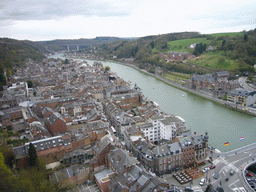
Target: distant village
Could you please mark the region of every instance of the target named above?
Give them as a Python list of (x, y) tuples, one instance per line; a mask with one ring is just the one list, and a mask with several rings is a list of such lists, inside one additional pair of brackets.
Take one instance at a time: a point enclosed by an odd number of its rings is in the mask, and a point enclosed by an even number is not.
[[(183, 177), (175, 177), (180, 184), (188, 183), (195, 179), (203, 176), (205, 174), (197, 167), (212, 159), (209, 158), (210, 148), (208, 144), (209, 137), (207, 132), (203, 135), (193, 132), (186, 127), (185, 120), (181, 117), (165, 113), (161, 110), (156, 102), (150, 100), (143, 95), (142, 91), (138, 85), (133, 85), (125, 81), (110, 70), (105, 70), (102, 63), (96, 62), (90, 66), (86, 61), (80, 62), (71, 59), (66, 63), (59, 59), (46, 59), (40, 63), (29, 60), (24, 68), (19, 68), (4, 88), (4, 92), (0, 102), (1, 129), (7, 131), (8, 137), (2, 138), (1, 143), (5, 142), (13, 148), (15, 159), (13, 163), (17, 168), (27, 166), (26, 157), (28, 153), (30, 142), (34, 145), (38, 156), (52, 172), (49, 177), (52, 182), (61, 182), (62, 186), (95, 182), (101, 191), (166, 191), (173, 185), (160, 177), (164, 174), (182, 171)], [(189, 86), (203, 86), (210, 82), (194, 76)], [(32, 81), (33, 86), (29, 87), (27, 80)], [(202, 81), (203, 85), (198, 84)]]

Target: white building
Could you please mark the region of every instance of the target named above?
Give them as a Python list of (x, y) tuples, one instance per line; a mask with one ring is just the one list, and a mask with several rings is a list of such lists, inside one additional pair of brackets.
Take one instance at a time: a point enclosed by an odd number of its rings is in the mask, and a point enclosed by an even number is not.
[[(140, 130), (148, 139), (151, 142), (159, 141), (163, 139), (172, 141), (176, 135), (177, 128), (179, 128), (180, 127), (181, 119), (175, 116), (170, 116), (166, 117), (163, 117), (158, 119), (154, 119), (153, 118), (152, 123), (143, 124), (138, 126)], [(184, 122), (181, 123), (184, 124)]]

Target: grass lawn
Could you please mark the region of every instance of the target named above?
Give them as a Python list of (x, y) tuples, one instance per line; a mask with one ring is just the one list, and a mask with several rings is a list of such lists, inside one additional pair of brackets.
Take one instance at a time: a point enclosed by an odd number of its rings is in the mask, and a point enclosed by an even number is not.
[(188, 47), (192, 44), (195, 43), (203, 43), (208, 44), (212, 42), (210, 40), (206, 40), (206, 38), (194, 38), (190, 39), (185, 39), (173, 41), (170, 41), (166, 44), (168, 44), (169, 50), (165, 52), (173, 51), (184, 52), (193, 52), (193, 49), (187, 48)]
[(168, 72), (170, 73), (165, 73), (163, 76), (166, 78), (172, 80), (170, 81), (174, 81), (180, 84), (183, 84), (193, 75), (181, 73), (175, 72)]
[(196, 58), (189, 60), (189, 62), (194, 64), (208, 68), (214, 69), (218, 69), (231, 70), (238, 69), (239, 65), (239, 63), (233, 60), (231, 60), (221, 55), (221, 52), (217, 53), (208, 52)]

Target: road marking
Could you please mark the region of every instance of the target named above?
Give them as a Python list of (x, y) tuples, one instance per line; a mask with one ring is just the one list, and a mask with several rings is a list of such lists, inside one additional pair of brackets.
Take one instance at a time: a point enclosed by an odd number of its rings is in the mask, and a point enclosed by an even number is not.
[(192, 187), (193, 191), (198, 192), (203, 192), (202, 188), (199, 186), (194, 186), (196, 187)]
[(216, 165), (221, 161), (219, 159), (215, 159), (213, 162), (214, 165)]
[[(224, 159), (220, 162), (222, 162), (228, 166), (232, 169), (237, 172), (239, 172), (239, 169), (231, 163), (230, 163), (226, 160), (223, 158)], [(227, 170), (226, 166), (225, 168), (224, 166), (225, 169), (224, 170)], [(226, 171), (226, 172), (227, 172), (228, 171)]]
[(69, 177), (70, 179), (71, 177), (67, 168), (66, 170)]
[(241, 179), (237, 179), (237, 180), (229, 185), (229, 187), (232, 185), (236, 185), (234, 184), (240, 180)]
[(240, 187), (239, 190), (242, 192), (247, 192), (245, 188), (244, 187)]

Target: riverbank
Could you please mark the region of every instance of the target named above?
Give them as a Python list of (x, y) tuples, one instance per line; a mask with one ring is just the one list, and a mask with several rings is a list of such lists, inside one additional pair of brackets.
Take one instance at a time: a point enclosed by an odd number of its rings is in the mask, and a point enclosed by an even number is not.
[(145, 70), (141, 69), (135, 65), (117, 61), (107, 60), (105, 61), (110, 62), (112, 62), (130, 67), (131, 67), (139, 71), (144, 74), (149, 75), (171, 86), (186, 92), (192, 94), (196, 95), (203, 98), (213, 102), (218, 105), (220, 105), (229, 109), (240, 112), (246, 114), (256, 117), (256, 110), (254, 111), (248, 111), (251, 110), (246, 108), (246, 107), (234, 105), (231, 104), (226, 101), (213, 97), (206, 93), (205, 92), (191, 89), (184, 86), (168, 79), (164, 77), (150, 73)]
[[(207, 131), (210, 137), (209, 144), (220, 151), (228, 151), (236, 149), (255, 142), (256, 132), (254, 128), (256, 123), (256, 118), (253, 116), (238, 112), (237, 110), (231, 110), (227, 107), (223, 107), (221, 104), (215, 103), (208, 99), (190, 91), (185, 92), (183, 87), (174, 82), (164, 81), (158, 76), (148, 73), (144, 70), (140, 70), (134, 66), (127, 64), (109, 61), (105, 61), (101, 60), (104, 66), (110, 66), (111, 70), (126, 81), (130, 81), (134, 86), (135, 82), (140, 88), (141, 86), (144, 95), (151, 100), (156, 101), (164, 112), (168, 114), (174, 114), (180, 116), (185, 119), (187, 125), (190, 130), (198, 133), (203, 134)], [(91, 60), (87, 58), (76, 58), (72, 58), (79, 61), (86, 60), (91, 66), (97, 60)], [(66, 58), (56, 54), (53, 58), (59, 58), (64, 59)], [(244, 137), (246, 141), (240, 141), (239, 137)], [(228, 147), (223, 144), (227, 142), (231, 143)]]

